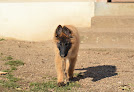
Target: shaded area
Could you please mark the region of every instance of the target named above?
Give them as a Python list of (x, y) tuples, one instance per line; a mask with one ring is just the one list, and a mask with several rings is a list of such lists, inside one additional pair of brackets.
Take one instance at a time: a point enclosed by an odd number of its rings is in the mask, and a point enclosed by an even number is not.
[(111, 0), (107, 0), (107, 2), (111, 2)]
[(79, 69), (74, 69), (77, 70), (87, 70), (85, 72), (81, 72), (76, 76), (78, 77), (74, 77), (74, 81), (79, 81), (80, 79), (84, 79), (89, 77), (93, 78), (92, 81), (94, 82), (102, 79), (107, 77), (111, 77), (117, 75), (116, 70), (116, 66), (106, 65), (102, 65), (104, 66), (98, 66), (90, 67)]

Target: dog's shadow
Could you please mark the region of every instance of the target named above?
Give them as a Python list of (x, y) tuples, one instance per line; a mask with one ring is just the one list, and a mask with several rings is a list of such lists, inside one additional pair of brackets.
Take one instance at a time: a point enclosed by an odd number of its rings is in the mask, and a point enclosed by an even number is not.
[(92, 81), (95, 82), (99, 80), (103, 79), (107, 77), (111, 77), (119, 74), (116, 73), (116, 66), (108, 65), (104, 65), (102, 66), (98, 66), (90, 67), (79, 69), (74, 69), (77, 70), (87, 70), (84, 72), (80, 72), (77, 76), (73, 78), (75, 82), (76, 81), (80, 81), (78, 80), (83, 79), (90, 77), (93, 78)]

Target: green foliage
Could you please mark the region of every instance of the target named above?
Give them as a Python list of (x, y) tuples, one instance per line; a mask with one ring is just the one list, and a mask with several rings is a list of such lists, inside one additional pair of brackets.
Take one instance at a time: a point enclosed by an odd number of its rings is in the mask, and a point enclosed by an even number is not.
[(7, 60), (12, 60), (13, 59), (10, 55), (9, 57), (8, 55)]
[(30, 91), (36, 92), (40, 91), (49, 92), (49, 90), (55, 88), (56, 87), (55, 82), (51, 81), (44, 83), (31, 83), (30, 86)]
[(16, 61), (9, 61), (5, 63), (5, 65), (16, 66), (24, 65), (24, 63), (23, 62), (19, 60), (14, 60)]
[(4, 38), (0, 38), (0, 41), (6, 40)]
[[(46, 82), (40, 83), (36, 82), (38, 83), (30, 83), (29, 88), (30, 89), (27, 89), (28, 92), (65, 92), (69, 90), (70, 91), (74, 90), (76, 87), (80, 87), (79, 82), (74, 82), (66, 83), (68, 84), (62, 87), (58, 87), (57, 85), (57, 81), (56, 83), (57, 78), (49, 76), (44, 77), (44, 78), (49, 80)], [(20, 84), (18, 84), (18, 81), (20, 81), (20, 79), (15, 77), (12, 74), (13, 71), (17, 70), (17, 67), (21, 65), (25, 65), (24, 64), (22, 61), (18, 60), (12, 60), (14, 59), (10, 56), (8, 56), (7, 58), (6, 56), (7, 63), (6, 61), (5, 65), (9, 65), (10, 67), (11, 68), (3, 71), (8, 73), (7, 74), (2, 76), (4, 79), (5, 80), (0, 80), (0, 85), (11, 90), (15, 90), (12, 92), (18, 91), (25, 92), (26, 90), (22, 90)], [(76, 75), (78, 75), (77, 73)]]
[(129, 83), (130, 84), (125, 85), (121, 85), (119, 88), (122, 90), (130, 92), (132, 92), (132, 87), (133, 89), (134, 85)]
[(80, 84), (77, 82), (70, 82), (69, 84), (62, 87), (58, 87), (56, 81), (47, 81), (49, 82), (41, 83), (31, 83), (30, 86), (30, 91), (36, 92), (40, 91), (38, 92), (43, 92), (41, 91), (45, 92), (49, 92), (53, 91), (58, 92), (65, 92), (69, 90), (72, 90), (72, 88), (80, 87)]
[(17, 83), (9, 81), (6, 81), (0, 80), (0, 85), (4, 86), (2, 87), (10, 88), (14, 89), (19, 87), (19, 85)]
[(17, 70), (17, 69), (14, 65), (13, 67), (12, 65), (11, 70)]
[(0, 54), (1, 60), (6, 61), (14, 59), (10, 56), (4, 57), (3, 53)]
[[(24, 65), (24, 64), (22, 61), (18, 60), (13, 60), (12, 59), (14, 59), (10, 56), (6, 57), (3, 59), (8, 60), (5, 64), (6, 65), (10, 65), (10, 69), (5, 70), (3, 71), (8, 73), (7, 74), (1, 77), (6, 78), (6, 80), (0, 80), (0, 85), (6, 88), (10, 88), (12, 91), (14, 89), (15, 90), (19, 89), (20, 86), (19, 85), (17, 82), (18, 81), (21, 79), (14, 77), (14, 75), (12, 75), (12, 72), (15, 70), (17, 70), (17, 66)], [(9, 61), (11, 60), (12, 60), (13, 61)]]
[(6, 77), (10, 82), (16, 82), (20, 80), (19, 78), (15, 78), (12, 74), (7, 74)]
[(13, 71), (10, 69), (6, 69), (8, 70), (3, 70), (3, 72), (11, 73)]

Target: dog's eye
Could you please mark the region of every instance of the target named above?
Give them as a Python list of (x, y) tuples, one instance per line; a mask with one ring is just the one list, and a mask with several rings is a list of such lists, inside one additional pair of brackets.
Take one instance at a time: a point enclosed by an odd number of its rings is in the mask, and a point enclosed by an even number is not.
[(63, 45), (61, 44), (63, 43), (59, 42), (60, 45)]
[(67, 43), (69, 42), (65, 43), (66, 47), (69, 43)]
[(65, 43), (66, 46), (69, 44)]

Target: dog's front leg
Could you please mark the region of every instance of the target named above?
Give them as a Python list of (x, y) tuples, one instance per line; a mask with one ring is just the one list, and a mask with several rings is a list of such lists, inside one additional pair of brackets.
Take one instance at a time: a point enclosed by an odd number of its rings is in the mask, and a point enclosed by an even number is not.
[(58, 54), (55, 58), (55, 62), (57, 73), (57, 80), (58, 86), (64, 86), (65, 85), (64, 82), (64, 78), (63, 80), (64, 76), (63, 67), (62, 62), (63, 64), (63, 60)]

